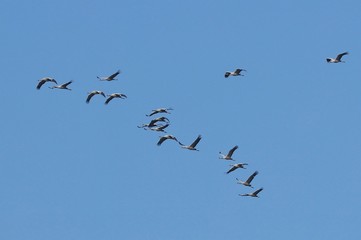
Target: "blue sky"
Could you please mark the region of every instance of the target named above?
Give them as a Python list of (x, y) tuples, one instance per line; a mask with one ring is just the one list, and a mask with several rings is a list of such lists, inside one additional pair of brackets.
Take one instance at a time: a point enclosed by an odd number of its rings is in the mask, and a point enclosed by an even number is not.
[[(361, 207), (361, 163), (361, 86), (359, 72), (361, 49), (360, 19), (361, 5), (360, 1), (193, 1), (129, 1), (32, 1), (2, 0), (1, 26), (2, 106), (0, 149), (0, 238), (9, 240), (76, 239), (247, 239), (360, 239)], [(185, 144), (190, 144), (200, 133), (203, 137), (198, 146), (199, 152), (181, 149), (175, 142), (166, 141), (159, 148), (156, 144), (162, 134), (135, 127), (150, 120), (145, 114), (158, 107), (173, 107), (172, 113), (166, 116), (172, 121), (168, 131)], [(233, 154), (237, 162), (248, 162), (248, 167), (226, 175), (230, 162), (218, 159), (218, 151), (226, 152), (236, 144), (240, 148)], [(245, 198), (237, 195), (253, 190), (237, 184), (235, 178), (245, 179), (256, 170), (260, 172), (253, 182), (254, 188), (263, 187), (260, 198)], [(48, 83), (39, 91), (35, 89), (38, 80), (47, 76), (54, 77), (60, 84), (74, 79), (71, 91), (47, 89)], [(124, 100), (115, 99), (105, 107), (103, 97), (95, 96), (89, 104), (85, 103), (87, 92), (100, 89), (106, 93), (121, 92), (129, 97)], [(327, 64), (325, 59), (349, 50), (344, 64)], [(101, 82), (95, 77), (108, 75), (119, 69), (123, 71), (115, 82)], [(244, 77), (223, 78), (225, 72), (238, 68), (248, 69)]]

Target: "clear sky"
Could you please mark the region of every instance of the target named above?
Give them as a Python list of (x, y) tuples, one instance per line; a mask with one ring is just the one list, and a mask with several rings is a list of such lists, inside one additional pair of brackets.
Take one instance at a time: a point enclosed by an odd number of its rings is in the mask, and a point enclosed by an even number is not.
[[(361, 239), (361, 207), (361, 80), (360, 76), (361, 56), (361, 2), (357, 0), (302, 1), (188, 0), (177, 1), (163, 0), (88, 0), (49, 1), (1, 0), (0, 4), (2, 89), (1, 93), (0, 148), (0, 240), (68, 240), (125, 239), (132, 240), (163, 239), (177, 240), (216, 239), (275, 239), (279, 240), (328, 239)], [(159, 115), (169, 117), (171, 124), (166, 130), (184, 144), (190, 144), (200, 133), (203, 137), (195, 151), (183, 150), (176, 142), (166, 141), (160, 146), (155, 145), (162, 133), (141, 130), (136, 126), (151, 121), (145, 115), (160, 107), (173, 107), (172, 113)], [(219, 159), (219, 151), (226, 152), (236, 144), (240, 148), (234, 152), (235, 163), (246, 162), (248, 167), (225, 175), (232, 162)], [(61, 84), (73, 79), (72, 91), (49, 89), (51, 82), (36, 90), (38, 80), (47, 76), (55, 78)], [(89, 105), (85, 103), (88, 91), (101, 90), (107, 94), (118, 92), (126, 94), (128, 99), (115, 99), (105, 106), (103, 96), (94, 96)], [(253, 180), (254, 190), (236, 183), (236, 178), (244, 180), (257, 169), (260, 174)], [(329, 64), (324, 60), (345, 51), (351, 52), (343, 58), (347, 63)], [(224, 73), (238, 68), (248, 69), (244, 76), (224, 78)], [(118, 70), (122, 71), (117, 80), (110, 82), (99, 81), (96, 77), (109, 75)], [(237, 195), (255, 190), (264, 187), (258, 198), (242, 197)]]

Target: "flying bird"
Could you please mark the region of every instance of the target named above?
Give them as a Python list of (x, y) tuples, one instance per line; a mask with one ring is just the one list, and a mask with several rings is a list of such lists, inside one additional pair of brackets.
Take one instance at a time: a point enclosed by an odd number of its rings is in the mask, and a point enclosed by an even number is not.
[(225, 74), (225, 78), (228, 78), (230, 76), (245, 76), (240, 73), (243, 71), (247, 71), (244, 69), (237, 69), (233, 72), (230, 72), (228, 70)]
[(241, 185), (247, 186), (253, 188), (253, 186), (251, 186), (251, 183), (254, 178), (258, 173), (258, 171), (256, 171), (244, 182), (242, 181), (237, 178), (236, 179), (238, 184), (243, 184)]
[(198, 144), (202, 137), (201, 135), (198, 135), (197, 139), (190, 145), (188, 146), (184, 146), (186, 145), (181, 144), (181, 147), (189, 150), (194, 150), (199, 151), (199, 150), (195, 148), (197, 144)]
[(346, 55), (350, 54), (348, 52), (344, 52), (344, 53), (339, 54), (335, 57), (337, 58), (328, 58), (325, 60), (329, 63), (336, 63), (343, 62), (343, 63), (345, 62), (340, 59), (345, 55)]
[(172, 140), (176, 141), (177, 142), (181, 145), (182, 145), (177, 139), (177, 138), (172, 135), (165, 135), (161, 137), (160, 138), (157, 144), (159, 146), (165, 141), (169, 139)]
[(160, 108), (156, 109), (153, 109), (151, 113), (149, 115), (145, 115), (149, 117), (155, 114), (160, 113), (166, 113), (170, 114), (170, 113), (169, 111), (174, 109), (171, 108)]
[(232, 157), (233, 154), (236, 149), (238, 149), (238, 146), (237, 145), (235, 146), (230, 150), (229, 151), (227, 155), (225, 155), (220, 152), (218, 153), (222, 156), (219, 157), (219, 159), (229, 160), (233, 160), (234, 162), (234, 159)]
[(255, 197), (259, 197), (258, 194), (260, 192), (264, 189), (262, 188), (259, 189), (255, 191), (255, 192), (243, 194), (238, 194), (241, 196), (246, 196)]
[(49, 77), (45, 77), (45, 78), (40, 79), (38, 83), (36, 88), (39, 90), (42, 86), (43, 85), (47, 82), (52, 82), (56, 84), (58, 84), (54, 78)]
[(116, 98), (119, 98), (124, 99), (128, 97), (124, 94), (118, 93), (114, 93), (106, 96), (108, 96), (108, 97), (105, 102), (106, 106), (112, 99)]
[(139, 128), (144, 128), (149, 127), (147, 128), (159, 126), (155, 123), (160, 122), (164, 122), (169, 123), (169, 119), (165, 117), (161, 116), (163, 117), (155, 118), (157, 119), (152, 119), (148, 124), (144, 124), (141, 126), (136, 126)]
[(165, 125), (158, 126), (150, 128), (149, 129), (153, 131), (157, 131), (164, 132), (166, 133), (167, 132), (163, 130), (169, 126), (169, 124), (165, 124)]
[(111, 75), (106, 77), (101, 77), (97, 76), (97, 78), (101, 81), (108, 81), (117, 80), (115, 77), (122, 72), (119, 70), (118, 71)]
[(72, 90), (67, 87), (67, 86), (71, 84), (73, 81), (72, 80), (68, 82), (63, 84), (50, 87), (48, 88), (52, 89), (56, 88), (59, 89)]
[(244, 168), (245, 170), (245, 167), (244, 166), (249, 164), (246, 163), (236, 163), (238, 164), (229, 165), (232, 166), (226, 173), (229, 174), (229, 173), (234, 171), (239, 168)]
[(94, 90), (96, 91), (93, 91), (89, 93), (88, 92), (88, 96), (86, 100), (86, 103), (89, 103), (91, 99), (94, 95), (98, 95), (99, 94), (103, 96), (104, 97), (105, 97), (107, 96), (103, 93), (105, 92)]

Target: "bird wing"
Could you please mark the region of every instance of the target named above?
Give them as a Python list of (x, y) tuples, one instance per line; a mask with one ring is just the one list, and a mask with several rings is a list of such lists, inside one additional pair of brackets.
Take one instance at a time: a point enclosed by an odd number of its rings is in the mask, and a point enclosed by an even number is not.
[(343, 52), (345, 53), (338, 54), (336, 58), (336, 60), (340, 61), (343, 56), (348, 54), (348, 52)]
[(236, 149), (238, 149), (238, 146), (237, 145), (235, 146), (228, 152), (227, 157), (231, 157)]
[(99, 94), (100, 94), (104, 97), (106, 97), (106, 94), (105, 96), (104, 92), (101, 91)]
[(225, 78), (228, 78), (230, 74), (230, 72), (226, 72), (225, 74)]
[(39, 90), (44, 83), (45, 85), (46, 80), (40, 80), (39, 83), (38, 83), (36, 88)]
[(66, 87), (74, 81), (70, 81), (66, 83), (61, 85), (62, 87)]
[(197, 139), (189, 146), (193, 148), (196, 147), (197, 143), (198, 144), (202, 137), (200, 136), (202, 135), (198, 135)]
[(157, 144), (159, 147), (166, 139), (167, 141), (167, 138), (163, 136), (164, 137), (161, 137)]
[(241, 69), (236, 69), (234, 73), (237, 74), (241, 74), (239, 73), (243, 70)]
[(256, 171), (245, 181), (249, 184), (250, 184), (254, 178), (258, 173), (258, 171)]
[(237, 169), (237, 167), (235, 166), (231, 166), (233, 167), (229, 169), (226, 173), (228, 174), (233, 171)]
[(105, 102), (105, 104), (107, 104), (115, 97), (111, 96), (107, 98)]
[(252, 195), (256, 195), (264, 189), (262, 188), (259, 189), (252, 193)]
[(168, 127), (170, 125), (168, 124), (161, 126), (157, 129), (162, 130)]
[(86, 100), (86, 103), (89, 103), (91, 99), (96, 93), (92, 92), (88, 95), (88, 96)]
[(119, 73), (120, 75), (120, 70), (118, 70), (118, 71), (108, 77), (108, 79), (114, 79)]

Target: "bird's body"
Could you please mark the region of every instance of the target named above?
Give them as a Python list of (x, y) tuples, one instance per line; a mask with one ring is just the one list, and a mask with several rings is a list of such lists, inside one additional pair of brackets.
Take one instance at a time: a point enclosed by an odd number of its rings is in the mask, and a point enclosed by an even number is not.
[(167, 139), (173, 140), (179, 143), (180, 144), (181, 144), (177, 139), (177, 138), (172, 135), (165, 135), (161, 137), (160, 136), (159, 142), (158, 140), (157, 145), (160, 146), (164, 141), (169, 140)]
[(151, 113), (149, 115), (145, 115), (148, 116), (148, 117), (158, 113), (166, 113), (170, 114), (170, 113), (169, 111), (174, 109), (171, 108), (160, 108), (156, 109), (153, 109)]
[(254, 178), (258, 173), (258, 171), (256, 171), (244, 182), (236, 178), (238, 184), (243, 184), (241, 185), (247, 186), (253, 188), (251, 185), (251, 183)]
[(93, 91), (89, 93), (88, 94), (86, 101), (86, 103), (89, 103), (91, 99), (94, 95), (98, 95), (99, 94), (103, 96), (103, 97), (107, 97), (106, 96), (104, 92), (95, 90), (96, 91)]
[(112, 99), (116, 98), (119, 98), (124, 99), (128, 97), (124, 94), (120, 93), (114, 93), (109, 95), (108, 96), (108, 97), (105, 102), (106, 106)]
[(340, 59), (345, 55), (346, 55), (350, 54), (348, 52), (344, 52), (344, 53), (339, 54), (335, 57), (337, 58), (328, 58), (325, 60), (329, 63), (336, 63), (343, 62), (343, 63), (345, 62)]
[(229, 160), (233, 160), (234, 162), (234, 159), (232, 157), (233, 154), (236, 149), (238, 149), (238, 146), (237, 145), (235, 146), (229, 151), (227, 155), (225, 155), (220, 152), (218, 153), (222, 156), (219, 157), (219, 159)]
[(239, 168), (244, 168), (245, 170), (245, 167), (244, 166), (249, 164), (246, 163), (236, 163), (238, 164), (229, 165), (232, 166), (226, 173), (229, 174), (229, 173), (234, 171)]
[(97, 76), (97, 78), (101, 81), (110, 81), (117, 80), (115, 77), (122, 72), (119, 70), (118, 71), (111, 75), (110, 76), (102, 77)]
[(58, 84), (54, 78), (49, 77), (45, 77), (45, 78), (40, 79), (38, 83), (36, 88), (39, 90), (42, 86), (43, 85), (47, 82), (52, 82), (56, 84)]
[(200, 150), (196, 149), (196, 145), (198, 144), (202, 137), (201, 135), (198, 135), (197, 139), (190, 145), (188, 146), (181, 144), (181, 147), (185, 149), (198, 151)]
[(262, 188), (259, 189), (255, 191), (255, 192), (243, 194), (239, 194), (239, 196), (244, 196), (255, 197), (259, 197), (258, 194), (260, 192), (264, 189)]
[(225, 73), (225, 78), (228, 78), (230, 76), (245, 76), (240, 73), (243, 71), (247, 71), (244, 69), (236, 69), (236, 70), (232, 72), (228, 71)]
[(55, 88), (59, 89), (72, 90), (68, 88), (68, 84), (69, 86), (73, 81), (72, 80), (68, 82), (63, 84), (50, 87), (48, 88), (54, 89)]

